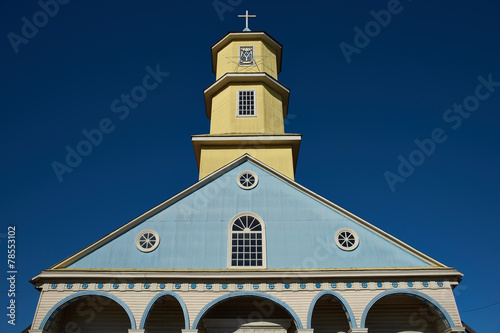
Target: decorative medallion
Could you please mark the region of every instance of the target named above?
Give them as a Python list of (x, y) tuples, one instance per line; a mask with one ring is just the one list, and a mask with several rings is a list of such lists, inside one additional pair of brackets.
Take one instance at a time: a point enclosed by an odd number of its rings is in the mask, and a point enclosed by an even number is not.
[(149, 283), (145, 283), (144, 286), (145, 289), (149, 289), (150, 288), (150, 284)]
[(359, 238), (357, 234), (354, 230), (347, 228), (343, 228), (339, 230), (338, 230), (335, 235), (335, 242), (337, 246), (341, 249), (345, 251), (351, 251), (357, 248), (359, 244)]
[(241, 189), (249, 190), (252, 189), (256, 187), (258, 183), (258, 178), (257, 174), (251, 171), (242, 171), (237, 177), (237, 183)]
[(269, 283), (268, 287), (270, 287), (268, 288), (272, 290), (276, 288), (275, 287), (274, 283)]
[(367, 288), (368, 285), (367, 282), (362, 282), (362, 288)]
[(150, 252), (154, 250), (158, 247), (160, 240), (158, 233), (156, 231), (147, 229), (149, 230), (144, 230), (137, 235), (136, 240), (136, 245), (139, 250), (143, 252)]
[(224, 283), (223, 285), (222, 283), (222, 289), (226, 290), (228, 287), (228, 285)]
[(175, 289), (180, 289), (181, 288), (181, 284), (180, 283), (176, 283), (175, 285)]
[(336, 282), (332, 282), (331, 284), (331, 288), (335, 289), (336, 287), (337, 289), (337, 283)]
[(206, 285), (206, 289), (208, 290), (212, 289), (212, 284), (211, 283), (207, 283)]
[(66, 286), (67, 289), (72, 289), (73, 285), (72, 283), (68, 283)]
[(113, 285), (113, 289), (118, 289), (119, 288), (119, 284), (118, 283), (114, 283)]

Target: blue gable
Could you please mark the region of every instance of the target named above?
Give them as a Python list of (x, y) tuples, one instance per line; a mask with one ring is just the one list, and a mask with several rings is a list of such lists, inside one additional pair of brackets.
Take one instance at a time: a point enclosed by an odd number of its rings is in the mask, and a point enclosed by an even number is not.
[[(179, 200), (72, 263), (66, 268), (100, 269), (227, 269), (228, 227), (233, 217), (239, 213), (252, 212), (261, 217), (265, 226), (268, 269), (300, 269), (402, 267), (428, 267), (432, 265), (425, 258), (398, 245), (376, 230), (345, 216), (326, 204), (317, 200), (294, 186), (253, 163), (245, 161)], [(358, 234), (360, 242), (355, 251), (343, 251), (334, 242), (335, 233), (341, 228), (350, 228)], [(135, 245), (136, 236), (145, 229), (155, 230), (160, 235), (160, 244), (154, 251), (147, 253), (141, 252)], [(254, 189), (246, 190), (239, 187), (236, 180), (239, 173), (249, 169), (258, 175), (259, 183)]]

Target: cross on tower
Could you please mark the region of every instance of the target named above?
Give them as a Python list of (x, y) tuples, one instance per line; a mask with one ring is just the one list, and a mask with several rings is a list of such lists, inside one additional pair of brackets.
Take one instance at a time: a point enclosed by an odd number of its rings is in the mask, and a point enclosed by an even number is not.
[(248, 10), (246, 10), (246, 14), (244, 15), (238, 15), (239, 18), (246, 18), (246, 26), (244, 30), (242, 31), (251, 31), (248, 27), (248, 18), (254, 18), (257, 16), (255, 15), (250, 15), (248, 14)]

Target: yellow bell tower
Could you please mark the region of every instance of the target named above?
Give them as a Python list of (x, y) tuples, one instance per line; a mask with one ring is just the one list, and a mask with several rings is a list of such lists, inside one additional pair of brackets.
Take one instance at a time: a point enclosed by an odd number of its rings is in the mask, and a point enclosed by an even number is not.
[(206, 114), (211, 121), (210, 134), (191, 136), (201, 179), (243, 155), (248, 154), (288, 177), (294, 179), (296, 165), (301, 138), (300, 134), (284, 134), (284, 121), (288, 112), (289, 90), (277, 80), (281, 69), (282, 46), (265, 32), (253, 32), (248, 29), (248, 17), (253, 17), (247, 13), (247, 26), (243, 32), (230, 32), (211, 47), (212, 68), (217, 80), (204, 91)]

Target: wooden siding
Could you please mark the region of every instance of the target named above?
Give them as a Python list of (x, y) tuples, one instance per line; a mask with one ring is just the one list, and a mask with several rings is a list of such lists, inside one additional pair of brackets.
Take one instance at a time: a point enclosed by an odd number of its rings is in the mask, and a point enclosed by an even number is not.
[[(261, 287), (262, 292), (275, 297), (285, 303), (297, 314), (304, 328), (307, 326), (309, 308), (313, 299), (322, 289), (315, 288), (313, 284), (309, 283), (307, 288), (302, 290), (292, 283), (292, 287), (286, 291), (280, 284), (276, 284), (276, 289), (270, 290)], [(212, 290), (203, 289), (201, 285), (195, 290), (191, 290), (185, 283), (180, 290), (173, 289), (182, 299), (186, 306), (189, 318), (190, 327), (199, 313), (208, 303), (226, 294), (238, 291), (233, 284), (229, 284), (228, 290), (221, 290), (215, 283)], [(130, 309), (135, 319), (137, 329), (146, 308), (155, 295), (161, 292), (154, 283), (151, 288), (147, 290), (137, 288), (133, 290), (115, 290), (105, 288), (105, 292), (113, 295), (121, 300)], [(369, 288), (363, 289), (356, 281), (351, 289), (340, 287), (335, 289), (346, 301), (348, 305), (352, 310), (357, 327), (361, 327), (361, 320), (364, 310), (372, 299), (387, 289), (375, 288), (371, 282)], [(450, 285), (446, 283), (444, 288), (438, 288), (433, 281), (428, 288), (419, 287), (414, 289), (427, 295), (439, 303), (449, 314), (452, 320), (460, 326), (461, 322)], [(59, 289), (50, 291), (49, 285), (45, 285), (33, 323), (33, 327), (37, 329), (46, 315), (56, 303), (78, 291), (76, 290)], [(244, 283), (244, 291), (253, 291), (252, 284)], [(153, 307), (153, 315), (157, 311), (164, 311)], [(386, 299), (384, 298), (375, 303), (374, 307)], [(324, 287), (329, 284), (323, 283)], [(169, 288), (173, 284), (168, 284)]]
[(52, 333), (77, 332), (84, 333), (102, 332), (113, 333), (127, 333), (130, 326), (130, 322), (128, 317), (122, 307), (115, 302), (105, 297), (92, 296), (68, 305), (55, 319), (47, 332)]
[(311, 328), (314, 329), (314, 333), (345, 333), (349, 331), (349, 324), (345, 313), (337, 299), (328, 295), (320, 298), (317, 302), (314, 308), (312, 318)]
[(433, 311), (426, 305), (412, 298), (401, 296), (391, 296), (380, 300), (372, 307), (368, 315), (366, 325), (370, 333), (442, 333), (444, 332), (443, 327), (438, 325), (441, 321)]
[(181, 333), (181, 330), (184, 329), (184, 318), (181, 306), (173, 297), (167, 296), (158, 300), (152, 309), (146, 323), (145, 328), (148, 333)]

